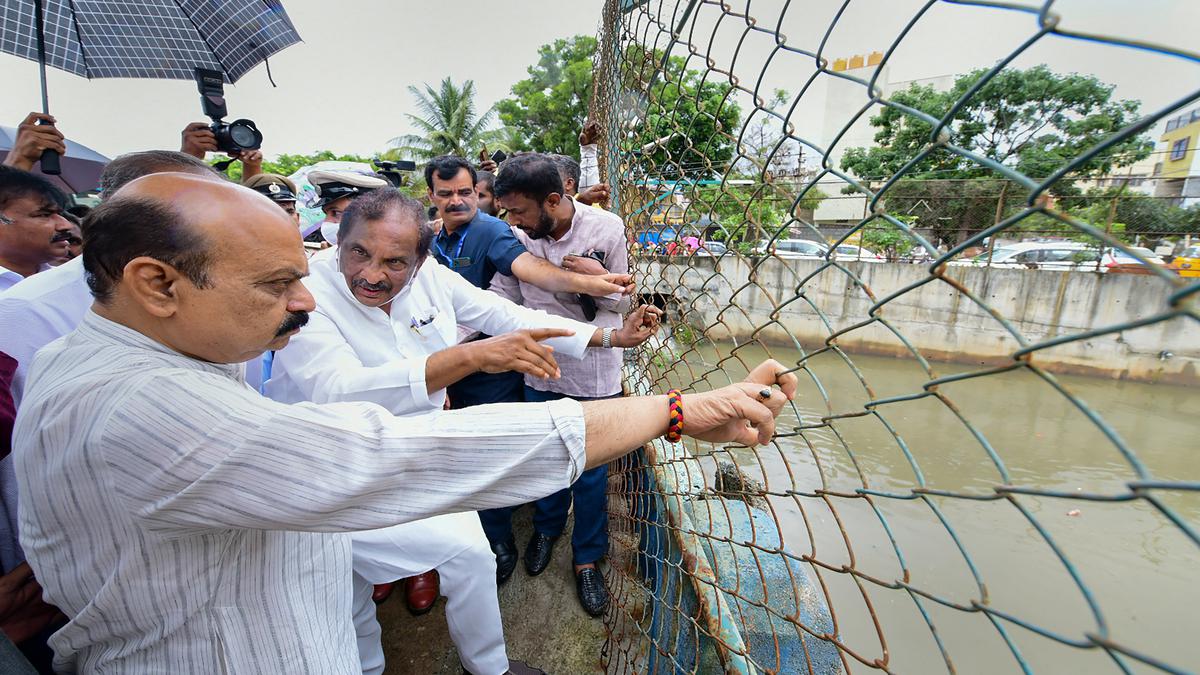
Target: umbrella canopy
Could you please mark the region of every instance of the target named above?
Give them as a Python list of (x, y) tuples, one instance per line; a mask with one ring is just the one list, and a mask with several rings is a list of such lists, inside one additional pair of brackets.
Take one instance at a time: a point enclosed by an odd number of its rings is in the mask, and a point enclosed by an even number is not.
[[(70, 140), (66, 140), (66, 154), (60, 159), (61, 175), (45, 177), (59, 188), (73, 194), (92, 190), (98, 187), (101, 174), (109, 159), (103, 155), (85, 146)], [(0, 155), (6, 154), (13, 147), (18, 131), (15, 127), (0, 126)], [(37, 164), (33, 169), (37, 170)]]
[[(46, 65), (89, 78), (115, 78), (194, 79), (194, 68), (199, 67), (222, 71), (231, 84), (263, 60), (301, 39), (278, 0), (43, 0)], [(0, 7), (0, 51), (35, 61), (39, 60), (34, 0), (5, 0)]]

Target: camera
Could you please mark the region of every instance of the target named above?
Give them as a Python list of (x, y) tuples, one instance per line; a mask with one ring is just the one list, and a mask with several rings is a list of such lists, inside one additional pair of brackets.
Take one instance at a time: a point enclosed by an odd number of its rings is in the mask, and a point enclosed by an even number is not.
[(387, 161), (378, 159), (374, 159), (373, 163), (377, 169), (379, 174), (395, 187), (401, 187), (405, 182), (405, 174), (416, 170), (416, 162), (409, 160)]
[(210, 127), (216, 139), (219, 151), (229, 153), (239, 153), (245, 150), (259, 149), (262, 144), (263, 136), (252, 121), (247, 119), (238, 119), (228, 123), (222, 120), (228, 114), (224, 97), (223, 74), (219, 71), (196, 67), (195, 76), (201, 97), (203, 113), (213, 121)]

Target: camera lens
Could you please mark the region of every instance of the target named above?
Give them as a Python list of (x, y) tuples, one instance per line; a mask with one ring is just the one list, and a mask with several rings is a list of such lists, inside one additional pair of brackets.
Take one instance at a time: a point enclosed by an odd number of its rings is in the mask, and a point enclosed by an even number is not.
[(229, 134), (232, 141), (237, 145), (243, 148), (255, 148), (258, 144), (257, 134), (251, 128), (236, 123), (229, 126)]

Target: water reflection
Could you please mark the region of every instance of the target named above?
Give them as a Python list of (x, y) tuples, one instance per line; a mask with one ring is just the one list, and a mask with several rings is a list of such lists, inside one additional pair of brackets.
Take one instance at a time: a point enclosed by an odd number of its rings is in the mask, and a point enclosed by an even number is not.
[[(813, 568), (825, 584), (845, 643), (865, 660), (883, 659), (894, 672), (927, 673), (948, 671), (933, 632), (958, 672), (1020, 673), (1019, 657), (1035, 672), (1121, 672), (1114, 659), (1099, 649), (1063, 645), (1011, 621), (970, 610), (986, 606), (1081, 646), (1090, 644), (1087, 635), (1100, 635), (1181, 668), (1200, 669), (1200, 648), (1195, 643), (1195, 607), (1200, 606), (1200, 555), (1194, 542), (1145, 499), (1132, 499), (1127, 483), (1140, 477), (1168, 481), (1200, 481), (1200, 392), (1187, 388), (1075, 377), (1058, 377), (1075, 401), (1027, 368), (944, 384), (932, 396), (869, 407), (868, 402), (919, 393), (931, 376), (914, 360), (842, 355), (831, 351), (807, 360), (795, 409), (780, 420), (781, 437), (775, 445), (757, 449), (699, 448), (711, 468), (717, 459), (730, 460), (765, 485), (789, 551), (814, 560)], [(736, 378), (768, 354), (756, 345), (714, 347), (701, 344), (665, 376), (678, 385), (701, 379), (714, 386)], [(1158, 492), (1165, 506), (1194, 529), (1200, 529), (1200, 497), (1195, 492)], [(1107, 499), (1094, 501), (1024, 494), (1005, 496), (994, 489), (1002, 485)], [(787, 364), (802, 358), (798, 351), (772, 348), (770, 355)], [(937, 376), (969, 371), (969, 367), (934, 364)], [(1087, 417), (1081, 405), (1097, 413), (1102, 426)]]

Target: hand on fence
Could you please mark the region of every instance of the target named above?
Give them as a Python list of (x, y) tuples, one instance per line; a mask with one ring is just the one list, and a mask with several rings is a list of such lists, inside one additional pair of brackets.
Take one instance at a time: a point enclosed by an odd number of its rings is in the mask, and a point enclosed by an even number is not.
[(599, 204), (603, 206), (607, 205), (611, 192), (609, 185), (605, 183), (597, 183), (586, 188), (579, 192), (576, 197), (577, 201), (587, 205)]
[(615, 332), (612, 346), (627, 348), (639, 346), (651, 337), (657, 329), (663, 312), (653, 305), (642, 305), (629, 314), (625, 319), (622, 328)]
[[(751, 446), (769, 443), (774, 433), (775, 420), (786, 402), (794, 398), (798, 379), (779, 362), (768, 359), (750, 372), (745, 381), (708, 392), (689, 394), (684, 401), (684, 434), (700, 440), (720, 443), (733, 442)], [(761, 395), (769, 390), (771, 394), (766, 399)]]

